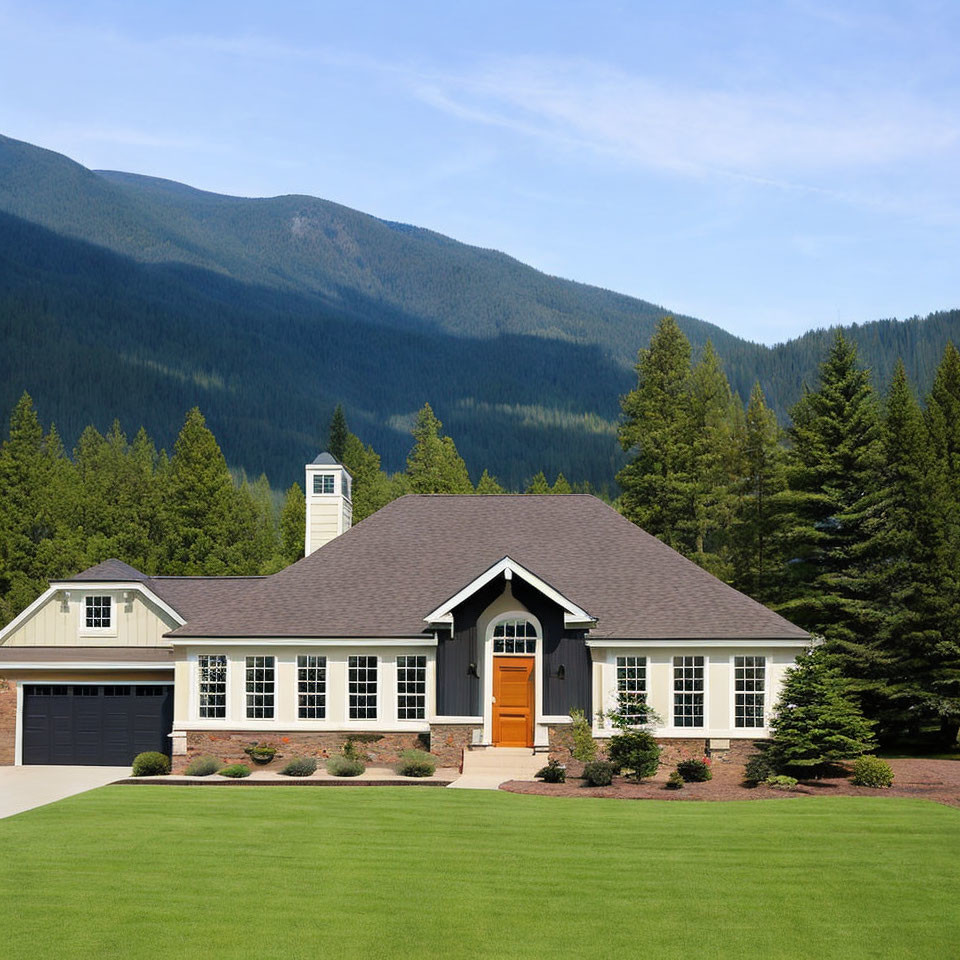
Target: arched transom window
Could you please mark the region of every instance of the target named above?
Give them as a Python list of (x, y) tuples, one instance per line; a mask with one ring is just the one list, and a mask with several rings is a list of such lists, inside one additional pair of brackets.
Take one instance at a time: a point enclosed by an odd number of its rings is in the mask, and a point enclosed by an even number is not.
[(531, 621), (521, 618), (503, 619), (495, 625), (493, 635), (494, 653), (501, 654), (533, 654), (536, 650), (536, 643), (538, 635), (536, 626)]

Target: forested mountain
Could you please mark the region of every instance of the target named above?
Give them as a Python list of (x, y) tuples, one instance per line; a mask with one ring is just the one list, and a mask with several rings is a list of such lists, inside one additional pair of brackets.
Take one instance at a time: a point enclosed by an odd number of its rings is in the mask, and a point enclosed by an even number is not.
[[(163, 180), (121, 173), (91, 171), (58, 154), (0, 136), (0, 408), (10, 410), (24, 389), (32, 393), (44, 420), (54, 419), (69, 446), (88, 422), (105, 430), (117, 415), (131, 432), (142, 424), (161, 444), (170, 445), (185, 410), (196, 404), (205, 412), (230, 462), (283, 486), (299, 477), (304, 457), (320, 445), (334, 405), (342, 401), (353, 428), (396, 470), (404, 460), (414, 413), (429, 399), (456, 440), (475, 481), (486, 466), (513, 488), (525, 484), (538, 470), (608, 485), (623, 461), (616, 439), (617, 399), (635, 383), (632, 363), (666, 309), (639, 300), (543, 274), (501, 253), (469, 246), (423, 229), (389, 222), (305, 195), (255, 200), (221, 196)], [(695, 352), (711, 339), (734, 388), (745, 401), (758, 378), (773, 408), (783, 414), (814, 374), (830, 334), (822, 330), (772, 349), (746, 342), (698, 319), (677, 317)], [(960, 339), (960, 311), (902, 323), (883, 321), (847, 331), (884, 382), (901, 354), (912, 380), (925, 390), (947, 339)]]

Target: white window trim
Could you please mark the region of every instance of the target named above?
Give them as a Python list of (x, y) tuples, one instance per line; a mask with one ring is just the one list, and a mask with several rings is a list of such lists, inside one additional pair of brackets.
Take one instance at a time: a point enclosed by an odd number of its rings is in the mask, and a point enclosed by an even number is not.
[[(697, 738), (697, 732), (701, 732), (705, 735), (710, 730), (709, 721), (709, 678), (710, 658), (707, 654), (678, 652), (671, 655), (669, 661), (669, 716), (667, 720), (666, 727), (679, 737), (683, 732), (688, 732), (692, 737)], [(675, 688), (675, 657), (703, 657), (703, 723), (699, 726), (680, 726), (675, 723), (676, 696), (678, 692)]]
[[(771, 660), (770, 656), (751, 653), (736, 652), (730, 655), (729, 662), (730, 681), (729, 688), (730, 705), (728, 721), (731, 730), (737, 731), (744, 736), (749, 736), (754, 733), (767, 735), (768, 731), (770, 715), (770, 672)], [(736, 727), (736, 672), (735, 662), (738, 657), (751, 656), (764, 660), (764, 692), (763, 699), (764, 725), (757, 727)]]
[[(344, 687), (344, 696), (343, 711), (344, 723), (349, 726), (380, 723), (383, 709), (383, 659), (378, 655), (359, 652), (346, 656), (345, 662), (346, 673)], [(374, 717), (354, 718), (350, 716), (350, 660), (354, 657), (367, 657), (376, 660), (376, 713)], [(422, 721), (408, 721), (412, 722), (424, 722)]]
[[(249, 722), (258, 723), (275, 724), (278, 717), (278, 659), (275, 654), (264, 654), (251, 653), (245, 654), (242, 662), (244, 674), (243, 679), (243, 717)], [(247, 696), (254, 696), (258, 694), (250, 692), (246, 675), (247, 667), (247, 660), (257, 657), (272, 660), (273, 679), (272, 684), (273, 708), (273, 715), (269, 717), (253, 717), (249, 715), (250, 707), (247, 700)], [(266, 666), (258, 669), (267, 669)]]
[[(429, 701), (430, 685), (430, 662), (424, 653), (415, 653), (411, 654), (397, 654), (394, 661), (395, 713), (397, 721), (401, 723), (418, 722), (428, 721), (431, 713)], [(400, 657), (418, 657), (424, 659), (424, 673), (423, 718), (400, 718), (400, 700), (401, 694), (399, 688), (400, 683), (399, 674), (400, 667), (399, 662)], [(379, 672), (378, 674), (378, 708), (379, 706)], [(402, 694), (407, 697), (411, 694)]]
[[(193, 720), (202, 724), (223, 724), (231, 719), (231, 672), (232, 661), (228, 654), (223, 653), (194, 654), (187, 660), (191, 664), (190, 703), (190, 715)], [(200, 712), (200, 691), (199, 660), (200, 656), (212, 657), (217, 656), (223, 656), (225, 660), (225, 683), (224, 688), (225, 704), (224, 717), (201, 717)]]
[[(78, 637), (118, 637), (118, 597), (114, 592), (106, 590), (92, 589), (81, 592), (78, 613)], [(95, 597), (107, 597), (110, 601), (110, 626), (93, 627), (86, 624), (87, 601)]]
[[(330, 682), (328, 657), (324, 654), (314, 653), (297, 653), (293, 659), (293, 694), (294, 698), (293, 709), (295, 723), (326, 723), (329, 718), (329, 694)], [(299, 663), (300, 657), (311, 657), (323, 659), (323, 678), (324, 717), (300, 718), (299, 711), (300, 684), (299, 675), (300, 668)], [(279, 714), (278, 692), (275, 688), (275, 716)], [(275, 656), (275, 687), (279, 671), (279, 663)], [(302, 669), (319, 669), (319, 667), (305, 667)], [(307, 696), (317, 696), (320, 694), (303, 694)]]

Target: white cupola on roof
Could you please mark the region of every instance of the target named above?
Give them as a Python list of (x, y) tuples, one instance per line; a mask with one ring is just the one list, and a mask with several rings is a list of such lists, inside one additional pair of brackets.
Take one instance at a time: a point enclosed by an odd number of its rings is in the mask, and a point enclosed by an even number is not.
[(306, 510), (305, 557), (309, 555), (350, 528), (352, 521), (352, 476), (342, 464), (338, 463), (330, 453), (322, 452), (313, 462), (306, 465)]

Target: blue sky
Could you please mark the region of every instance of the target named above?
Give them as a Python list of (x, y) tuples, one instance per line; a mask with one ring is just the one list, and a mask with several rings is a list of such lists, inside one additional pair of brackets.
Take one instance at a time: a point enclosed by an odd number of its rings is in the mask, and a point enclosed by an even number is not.
[(89, 166), (168, 176), (209, 190), (255, 196), (304, 192), (506, 252), (551, 273), (629, 293), (716, 323), (738, 334), (771, 344), (813, 327), (960, 307), (960, 3), (905, 3), (523, 3), (168, 2), (7, 3), (0, 0), (0, 132), (62, 152)]

